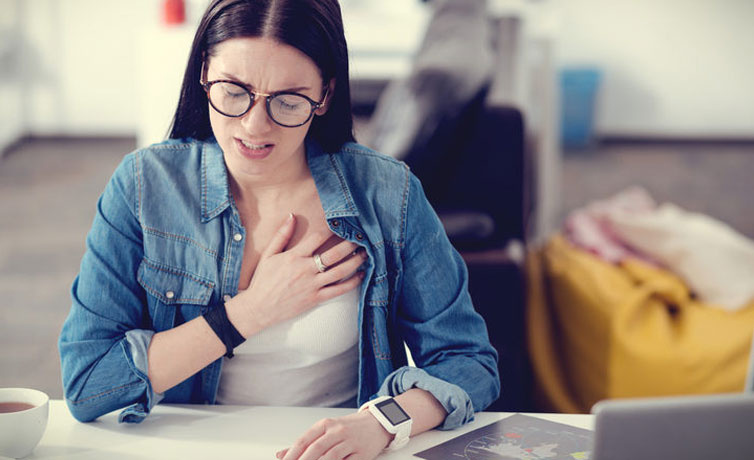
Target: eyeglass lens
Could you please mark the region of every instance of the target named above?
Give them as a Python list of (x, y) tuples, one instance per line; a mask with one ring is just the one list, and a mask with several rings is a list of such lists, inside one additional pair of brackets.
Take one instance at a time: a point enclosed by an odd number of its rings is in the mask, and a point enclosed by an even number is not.
[[(229, 82), (216, 82), (211, 85), (208, 96), (213, 107), (221, 113), (228, 116), (239, 116), (243, 114), (250, 108), (254, 96), (243, 86)], [(273, 120), (279, 124), (295, 126), (305, 123), (309, 118), (313, 109), (312, 105), (307, 99), (300, 95), (283, 93), (274, 96), (270, 99), (267, 107), (268, 113)]]

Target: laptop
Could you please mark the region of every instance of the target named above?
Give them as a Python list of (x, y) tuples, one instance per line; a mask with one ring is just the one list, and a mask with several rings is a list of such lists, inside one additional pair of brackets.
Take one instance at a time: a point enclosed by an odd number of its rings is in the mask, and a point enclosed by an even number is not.
[(414, 455), (424, 459), (534, 459), (571, 460), (578, 459), (603, 460), (754, 460), (754, 344), (753, 340), (751, 360), (744, 393), (603, 400), (594, 405), (591, 412), (595, 414), (593, 431), (521, 414), (516, 414), (456, 437)]
[(750, 393), (732, 394), (606, 400), (598, 403), (591, 410), (596, 414), (592, 460), (708, 460), (712, 459), (731, 460), (754, 460), (754, 394)]
[(668, 460), (672, 459), (695, 460), (723, 459), (728, 460), (754, 460), (754, 339), (743, 393), (711, 395), (605, 400), (594, 405), (591, 412), (596, 415), (593, 450), (591, 460)]

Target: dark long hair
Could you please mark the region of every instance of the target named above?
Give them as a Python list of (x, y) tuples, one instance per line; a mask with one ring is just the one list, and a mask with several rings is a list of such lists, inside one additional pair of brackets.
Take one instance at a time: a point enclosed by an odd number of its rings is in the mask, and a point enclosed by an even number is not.
[(178, 105), (170, 129), (169, 138), (192, 138), (203, 140), (212, 136), (206, 94), (199, 83), (203, 60), (208, 56), (212, 56), (218, 44), (228, 39), (240, 37), (262, 37), (271, 38), (300, 50), (314, 62), (320, 71), (324, 84), (335, 78), (335, 87), (326, 114), (314, 117), (308, 135), (314, 138), (327, 151), (337, 151), (343, 143), (354, 140), (349, 79), (347, 47), (344, 34), (340, 7), (337, 0), (214, 0), (208, 7), (200, 22), (193, 41), (181, 89)]

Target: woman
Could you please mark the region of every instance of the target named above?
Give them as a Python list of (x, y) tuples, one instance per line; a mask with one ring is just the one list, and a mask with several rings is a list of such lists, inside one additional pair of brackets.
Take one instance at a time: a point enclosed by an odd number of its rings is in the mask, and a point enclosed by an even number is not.
[[(366, 407), (348, 416), (315, 424), (289, 449), (279, 453), (279, 458), (375, 458), (385, 447), (398, 448), (412, 435), (437, 427), (451, 429), (469, 421), (499, 394), (495, 352), (488, 342), (485, 325), (473, 309), (467, 290), (465, 265), (450, 244), (419, 183), (405, 165), (353, 143), (346, 46), (338, 0), (214, 0), (204, 14), (193, 43), (169, 140), (127, 155), (101, 196), (80, 271), (72, 287), (73, 306), (59, 338), (65, 398), (74, 417), (84, 422), (124, 406), (120, 421), (140, 422), (158, 401), (214, 403)], [(380, 419), (385, 403), (410, 416), (410, 422)], [(409, 347), (417, 367), (408, 367), (403, 342)]]

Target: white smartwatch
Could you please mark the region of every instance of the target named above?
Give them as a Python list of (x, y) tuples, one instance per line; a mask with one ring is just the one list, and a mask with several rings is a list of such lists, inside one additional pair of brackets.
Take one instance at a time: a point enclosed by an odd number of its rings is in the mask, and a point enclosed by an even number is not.
[(382, 396), (367, 402), (360, 407), (358, 411), (368, 410), (375, 417), (388, 433), (395, 435), (393, 441), (387, 446), (386, 450), (396, 450), (403, 447), (408, 443), (412, 424), (412, 419), (392, 397), (388, 396)]

